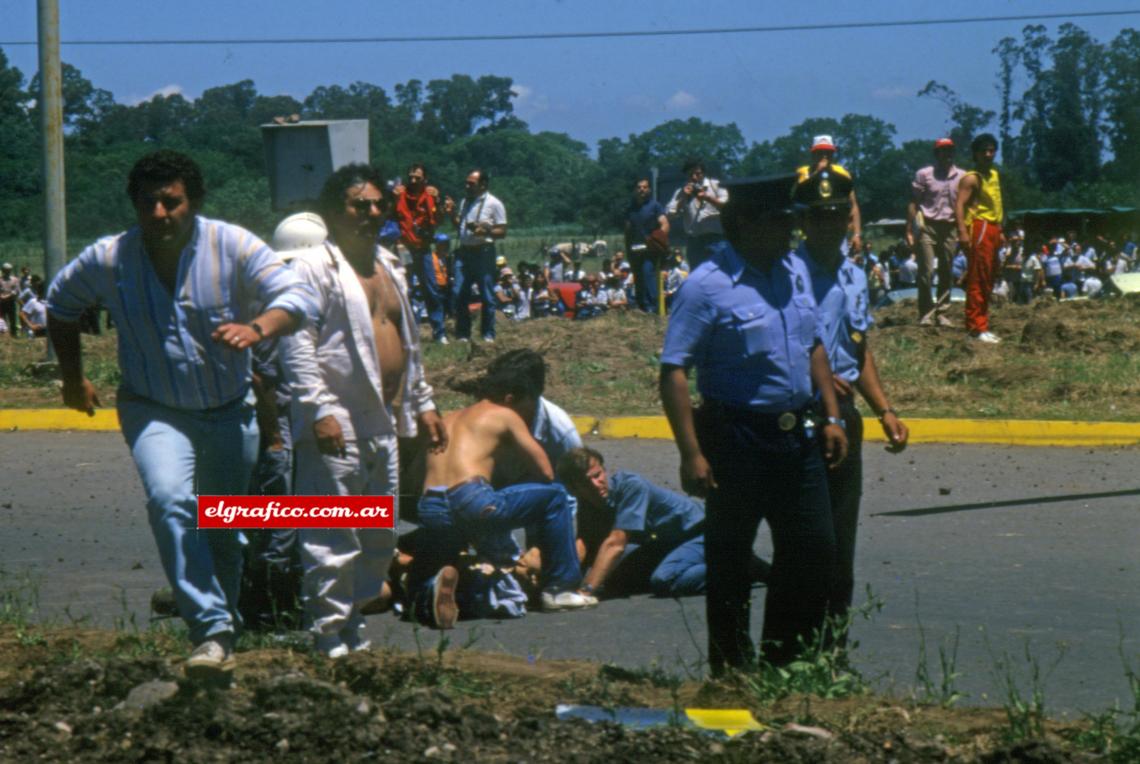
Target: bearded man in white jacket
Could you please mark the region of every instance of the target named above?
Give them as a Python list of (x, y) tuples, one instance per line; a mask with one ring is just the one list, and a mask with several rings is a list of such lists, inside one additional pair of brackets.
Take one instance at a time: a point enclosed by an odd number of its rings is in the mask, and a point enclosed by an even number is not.
[[(366, 165), (354, 164), (338, 169), (324, 185), (318, 204), (331, 236), (322, 246), (298, 252), (292, 267), (317, 293), (318, 321), (283, 344), (283, 357), (291, 378), (296, 467), (295, 491), (299, 495), (399, 495), (397, 437), (412, 437), (421, 429), (430, 450), (444, 451), (448, 439), (424, 375), (416, 321), (409, 302), (407, 285), (395, 255), (376, 244), (378, 231), (389, 212), (391, 201), (380, 172)], [(370, 646), (361, 633), (365, 620), (360, 608), (380, 594), (395, 547), (395, 528), (304, 528), (301, 532), (304, 571), (303, 602), (319, 652), (334, 658)]]

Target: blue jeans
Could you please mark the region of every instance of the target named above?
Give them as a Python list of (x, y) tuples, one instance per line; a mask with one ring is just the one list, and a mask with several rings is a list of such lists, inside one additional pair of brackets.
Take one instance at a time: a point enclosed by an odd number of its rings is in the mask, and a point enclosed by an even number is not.
[(496, 491), (485, 480), (475, 480), (449, 490), (429, 489), (418, 501), (419, 522), (425, 530), (423, 545), (417, 548), (409, 581), (409, 594), (414, 603), (427, 592), (436, 573), (445, 565), (454, 564), (460, 552), (472, 542), (478, 549), (486, 538), (489, 546), (511, 530), (525, 527), (535, 532), (542, 557), (542, 587), (544, 591), (556, 592), (575, 589), (580, 585), (581, 575), (576, 550), (572, 517), (564, 490), (560, 485), (528, 483), (515, 485)]
[(187, 411), (169, 408), (120, 390), (118, 411), (123, 433), (137, 467), (147, 499), (148, 516), (163, 568), (179, 609), (195, 644), (215, 635), (235, 631), (241, 621), (238, 612), (243, 539), (239, 530), (197, 530), (197, 494), (238, 495), (246, 493), (257, 454), (258, 430), (251, 400), (239, 400), (215, 409)]
[(643, 251), (632, 253), (631, 259), (635, 274), (635, 295), (637, 307), (644, 312), (656, 313), (658, 300), (657, 293), (660, 256)]
[(433, 339), (438, 340), (446, 336), (444, 321), (444, 315), (446, 296), (446, 286), (441, 286), (437, 283), (433, 265), (433, 253), (429, 248), (422, 251), (412, 252), (416, 268), (415, 273), (420, 286), (432, 331)]
[(477, 248), (462, 247), (457, 251), (454, 264), (454, 282), (455, 286), (454, 301), (456, 316), (456, 334), (458, 338), (469, 339), (471, 334), (471, 318), (469, 309), (470, 291), (475, 291), (481, 304), (481, 331), (484, 338), (495, 338), (495, 303), (493, 293), (495, 282), (495, 249), (492, 244)]

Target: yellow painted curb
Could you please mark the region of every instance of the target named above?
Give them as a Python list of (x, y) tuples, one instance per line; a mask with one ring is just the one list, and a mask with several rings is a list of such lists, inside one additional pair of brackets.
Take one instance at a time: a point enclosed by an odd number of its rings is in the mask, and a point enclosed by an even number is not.
[(15, 430), (75, 430), (98, 431), (119, 431), (119, 423), (116, 409), (97, 409), (93, 417), (74, 410), (59, 408), (61, 409), (0, 409), (0, 432)]
[(598, 423), (597, 434), (609, 438), (626, 438), (673, 439), (672, 431), (666, 418), (662, 416), (642, 416), (640, 417), (617, 417), (601, 419)]
[[(965, 419), (907, 418), (911, 443), (979, 443), (1027, 446), (1119, 446), (1140, 444), (1140, 423)], [(69, 409), (0, 409), (0, 432), (18, 430), (48, 430), (118, 431), (119, 423), (115, 409), (99, 409), (92, 418)], [(576, 416), (571, 418), (579, 433), (617, 439), (631, 438), (672, 440), (672, 433), (664, 416), (617, 417), (603, 418)], [(881, 429), (873, 419), (866, 419), (865, 441), (886, 442)]]
[[(904, 420), (910, 429), (910, 443), (980, 443), (1031, 446), (1103, 446), (1140, 444), (1140, 423), (1027, 420), (944, 419), (925, 419), (918, 418)], [(865, 440), (885, 441), (885, 436), (875, 420), (868, 419), (865, 428)]]

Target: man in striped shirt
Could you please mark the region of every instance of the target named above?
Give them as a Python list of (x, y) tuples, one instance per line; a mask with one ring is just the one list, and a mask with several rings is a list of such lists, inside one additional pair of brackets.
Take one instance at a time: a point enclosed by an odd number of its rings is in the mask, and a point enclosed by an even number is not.
[(117, 394), (118, 416), (146, 491), (148, 515), (162, 564), (195, 647), (185, 666), (189, 677), (222, 680), (231, 670), (242, 560), (241, 536), (237, 530), (200, 531), (197, 527), (197, 494), (245, 494), (257, 452), (258, 436), (251, 387), (251, 345), (294, 331), (315, 314), (312, 293), (262, 241), (244, 229), (199, 215), (205, 191), (199, 167), (188, 156), (164, 149), (141, 158), (131, 170), (127, 188), (138, 222), (126, 232), (97, 241), (66, 266), (53, 281), (48, 296), (50, 337), (60, 361), (64, 404), (92, 415), (100, 402), (93, 384), (83, 375), (78, 320), (83, 310), (96, 304), (108, 309), (118, 330), (118, 358), (123, 380)]

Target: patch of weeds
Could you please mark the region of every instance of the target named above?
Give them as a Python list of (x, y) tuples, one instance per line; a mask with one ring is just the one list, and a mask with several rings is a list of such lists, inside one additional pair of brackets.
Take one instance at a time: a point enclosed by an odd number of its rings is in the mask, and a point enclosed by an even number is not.
[(183, 652), (188, 638), (188, 632), (182, 621), (161, 621), (149, 625), (146, 629), (125, 632), (116, 638), (112, 648), (114, 654), (132, 658), (149, 657), (162, 657)]
[[(858, 647), (858, 642), (849, 639), (850, 628), (856, 619), (869, 620), (884, 607), (882, 599), (875, 596), (868, 585), (867, 602), (840, 615), (828, 616), (821, 628), (816, 631), (810, 643), (800, 640), (799, 659), (782, 666), (775, 666), (760, 659), (755, 670), (745, 676), (746, 684), (761, 703), (770, 703), (793, 694), (801, 694), (831, 699), (848, 697), (869, 692), (869, 683), (850, 663), (849, 654)], [(804, 717), (810, 717), (810, 707)]]
[(264, 649), (283, 649), (302, 654), (314, 653), (315, 649), (312, 638), (307, 632), (295, 631), (247, 630), (239, 635), (235, 643), (235, 652), (245, 652)]
[(1125, 654), (1123, 629), (1121, 629), (1118, 650), (1129, 687), (1132, 705), (1130, 709), (1121, 709), (1119, 703), (1105, 712), (1085, 716), (1085, 727), (1070, 737), (1071, 741), (1082, 749), (1107, 756), (1110, 761), (1122, 764), (1140, 761), (1140, 668)]
[(919, 636), (919, 654), (915, 677), (926, 703), (936, 703), (944, 708), (948, 708), (965, 696), (957, 688), (956, 684), (961, 675), (956, 669), (958, 650), (960, 639), (960, 627), (956, 625), (952, 637), (943, 638), (938, 645), (938, 659), (939, 665), (937, 679), (931, 672), (927, 650), (926, 632), (918, 613), (918, 600), (916, 592), (916, 618)]
[(599, 669), (599, 676), (605, 676), (607, 679), (632, 683), (646, 683), (656, 688), (675, 690), (683, 684), (684, 678), (677, 674), (669, 672), (653, 661), (648, 667), (631, 669), (611, 664), (603, 664)]
[(0, 567), (0, 623), (22, 627), (27, 627), (39, 610), (39, 584), (26, 575), (18, 577), (11, 575)]
[[(457, 669), (449, 668), (444, 665), (444, 658), (451, 643), (450, 636), (441, 632), (433, 652), (435, 657), (427, 655), (420, 638), (421, 629), (417, 626), (413, 630), (417, 651), (416, 669), (408, 678), (408, 685), (415, 687), (436, 687), (453, 691), (459, 694), (477, 697), (485, 697), (490, 695), (492, 690), (491, 684), (469, 673)], [(472, 630), (467, 639), (460, 649), (466, 649), (474, 645), (481, 636), (476, 630)]]
[[(1004, 694), (1003, 708), (1006, 714), (1008, 726), (1004, 732), (1008, 740), (1015, 741), (1044, 737), (1046, 720), (1045, 697), (1045, 686), (1050, 676), (1067, 652), (1067, 645), (1058, 642), (1056, 658), (1044, 670), (1040, 660), (1032, 653), (1029, 639), (1024, 640), (1021, 660), (1025, 668), (1020, 670), (1016, 666), (1017, 662), (1007, 651), (999, 656), (994, 654), (987, 637), (984, 641), (994, 663), (992, 675)], [(1025, 676), (1020, 682), (1018, 674), (1025, 671)]]

